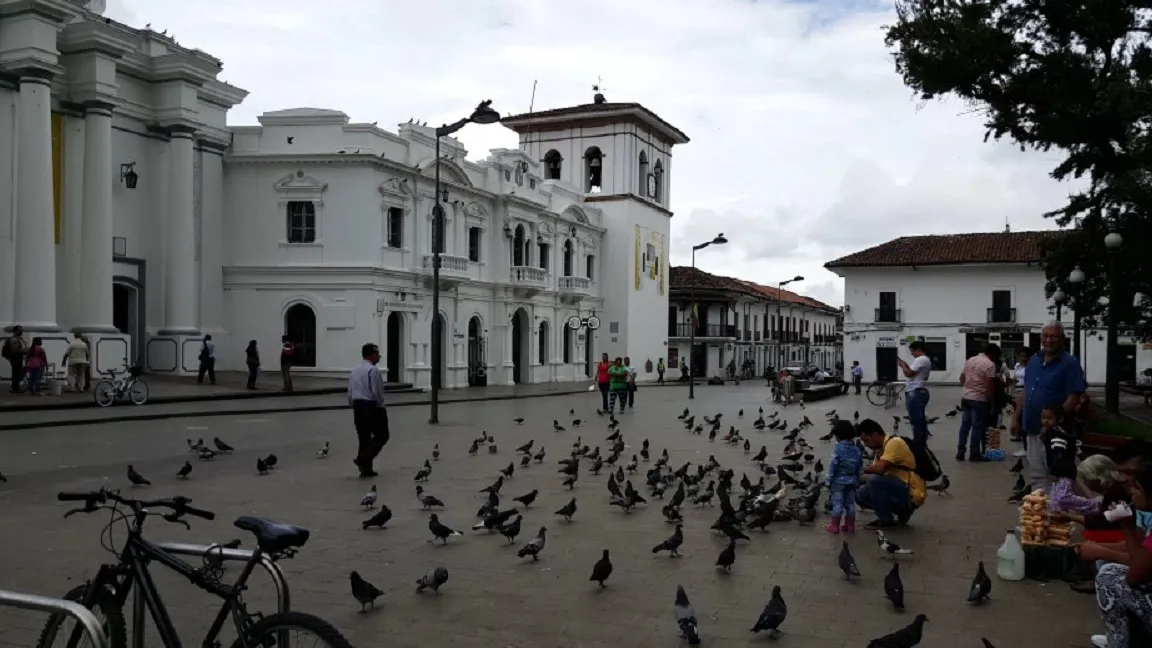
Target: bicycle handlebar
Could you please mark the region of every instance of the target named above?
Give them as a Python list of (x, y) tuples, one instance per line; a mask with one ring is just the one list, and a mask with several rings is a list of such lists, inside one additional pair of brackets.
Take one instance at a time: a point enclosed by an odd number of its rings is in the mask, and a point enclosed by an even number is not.
[(78, 493), (60, 492), (57, 497), (58, 501), (67, 502), (85, 502), (85, 508), (74, 511), (89, 513), (98, 510), (100, 505), (105, 503), (109, 500), (129, 506), (139, 512), (148, 508), (169, 508), (173, 513), (164, 517), (170, 521), (175, 521), (183, 515), (190, 515), (208, 520), (216, 519), (214, 513), (189, 506), (191, 500), (185, 497), (177, 496), (172, 498), (155, 500), (139, 500), (123, 497), (116, 491), (104, 488), (99, 490), (85, 493)]

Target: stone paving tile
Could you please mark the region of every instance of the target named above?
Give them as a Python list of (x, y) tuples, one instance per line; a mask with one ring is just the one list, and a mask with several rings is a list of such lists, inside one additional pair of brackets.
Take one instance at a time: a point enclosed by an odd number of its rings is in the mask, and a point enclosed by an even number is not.
[[(354, 437), (347, 412), (312, 412), (136, 422), (6, 432), (0, 436), (0, 463), (11, 481), (0, 486), (0, 588), (57, 596), (92, 574), (102, 559), (98, 538), (106, 519), (94, 515), (60, 519), (66, 506), (53, 500), (59, 490), (86, 490), (106, 483), (123, 488), (125, 464), (131, 462), (156, 485), (138, 491), (152, 497), (182, 494), (218, 514), (216, 522), (190, 520), (192, 531), (152, 520), (147, 536), (156, 541), (208, 542), (250, 537), (230, 525), (237, 515), (254, 514), (307, 526), (314, 534), (297, 558), (282, 563), (292, 588), (293, 608), (327, 618), (356, 645), (513, 647), (678, 645), (671, 609), (675, 586), (684, 585), (698, 612), (705, 645), (742, 646), (769, 643), (748, 632), (775, 584), (782, 587), (791, 612), (777, 645), (810, 648), (856, 648), (911, 621), (921, 611), (930, 617), (922, 647), (978, 646), (985, 635), (1002, 648), (1026, 646), (1083, 646), (1100, 625), (1092, 598), (1071, 593), (1064, 584), (994, 582), (992, 602), (979, 608), (963, 603), (978, 559), (994, 572), (995, 551), (1017, 514), (1004, 500), (1013, 482), (1005, 464), (953, 464), (954, 422), (944, 418), (936, 425), (934, 445), (954, 485), (949, 496), (932, 494), (909, 528), (891, 535), (917, 553), (901, 561), (909, 611), (898, 615), (883, 598), (881, 582), (891, 562), (879, 558), (872, 535), (829, 537), (820, 526), (774, 525), (741, 544), (732, 574), (717, 573), (712, 565), (726, 542), (708, 529), (718, 510), (687, 506), (683, 557), (652, 556), (651, 548), (671, 533), (655, 502), (628, 515), (607, 506), (606, 478), (583, 474), (573, 492), (560, 489), (555, 465), (577, 438), (605, 448), (604, 420), (595, 417), (593, 395), (574, 394), (558, 397), (445, 405), (440, 426), (428, 426), (424, 407), (397, 408), (392, 412), (393, 438), (379, 461), (380, 477), (362, 482), (353, 475)], [(699, 413), (726, 412), (725, 418), (777, 457), (783, 446), (779, 433), (752, 431), (751, 420), (765, 396), (762, 388), (701, 389), (693, 402), (680, 389), (642, 390), (639, 410), (621, 416), (630, 454), (648, 437), (654, 454), (667, 447), (674, 465), (715, 456), (724, 466), (757, 477), (744, 452), (684, 433), (674, 416), (686, 404)], [(546, 461), (517, 472), (504, 486), (505, 502), (536, 487), (541, 497), (524, 515), (522, 538), (511, 546), (498, 535), (469, 531), (484, 488), (530, 438), (548, 448)], [(187, 645), (198, 645), (214, 610), (211, 599), (168, 573), (153, 574)], [(465, 533), (444, 546), (428, 544), (427, 517), (414, 497), (412, 477), (437, 442), (443, 454), (425, 488), (448, 503), (440, 519)], [(808, 436), (822, 455), (832, 450), (814, 439), (825, 431), (822, 413), (829, 409), (892, 420), (860, 397), (849, 396), (781, 414), (795, 425), (805, 412), (818, 425)], [(236, 454), (194, 464), (191, 480), (178, 481), (173, 474), (186, 458), (185, 438), (218, 436), (238, 448)], [(0, 646), (34, 646), (43, 615), (0, 609)], [(396, 516), (385, 530), (361, 531), (359, 497), (374, 482)], [(386, 592), (375, 610), (363, 615), (349, 595), (348, 572), (354, 568)], [(451, 576), (440, 597), (414, 594), (415, 580), (436, 564), (448, 567)], [(539, 562), (517, 559), (514, 552), (542, 525), (549, 529), (549, 543)], [(847, 583), (834, 562), (842, 538), (849, 541), (864, 576)], [(604, 591), (585, 579), (604, 548), (611, 549), (615, 571)], [(271, 611), (275, 605), (266, 578), (258, 577), (247, 595), (252, 609)], [(499, 454), (466, 455), (467, 445), (484, 430), (496, 436)], [(282, 467), (264, 478), (254, 474), (255, 458), (275, 451)], [(550, 429), (553, 417), (570, 424), (569, 408), (588, 419), (587, 426), (557, 434)], [(551, 514), (575, 495), (580, 509), (570, 525)], [(957, 395), (938, 389), (931, 408), (938, 413)], [(313, 453), (330, 438), (332, 457), (318, 461)], [(529, 419), (522, 427), (510, 423), (515, 415)], [(151, 630), (145, 643), (159, 645)]]

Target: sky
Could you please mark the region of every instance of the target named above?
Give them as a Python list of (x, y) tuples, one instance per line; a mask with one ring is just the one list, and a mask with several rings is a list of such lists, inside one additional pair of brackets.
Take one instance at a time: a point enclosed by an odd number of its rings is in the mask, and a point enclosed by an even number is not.
[[(985, 143), (980, 118), (958, 102), (919, 102), (903, 84), (883, 43), (883, 26), (895, 20), (891, 0), (419, 0), (108, 0), (106, 15), (130, 25), (168, 31), (181, 45), (200, 49), (223, 60), (222, 79), (252, 93), (230, 113), (230, 124), (253, 124), (262, 112), (302, 106), (340, 109), (357, 122), (376, 122), (387, 128), (413, 118), (433, 124), (456, 121), (484, 98), (505, 115), (530, 110), (534, 81), (536, 110), (590, 103), (593, 85), (600, 82), (609, 101), (639, 102), (688, 134), (692, 142), (675, 148), (670, 190), (673, 265), (689, 265), (692, 246), (724, 233), (731, 243), (697, 253), (699, 269), (768, 285), (800, 274), (806, 280), (789, 287), (837, 307), (843, 303), (843, 281), (822, 267), (826, 261), (905, 235), (1056, 228), (1042, 213), (1063, 204), (1072, 187), (1049, 179), (1055, 156), (1021, 151), (1010, 143)], [(515, 148), (518, 136), (500, 126), (468, 126), (459, 135), (473, 159), (483, 159), (490, 148)]]

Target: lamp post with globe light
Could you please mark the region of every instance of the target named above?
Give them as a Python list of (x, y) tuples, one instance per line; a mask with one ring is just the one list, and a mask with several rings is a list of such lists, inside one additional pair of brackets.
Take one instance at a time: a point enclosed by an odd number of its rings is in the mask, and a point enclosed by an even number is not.
[(1085, 280), (1085, 275), (1078, 265), (1069, 273), (1068, 283), (1074, 293), (1072, 305), (1073, 311), (1073, 355), (1079, 360), (1081, 357), (1081, 340), (1080, 327), (1081, 321), (1079, 293), (1081, 289), (1081, 285)]
[(1058, 321), (1062, 321), (1062, 306), (1066, 299), (1066, 296), (1063, 290), (1057, 289), (1053, 294), (1052, 299), (1056, 306), (1055, 315), (1055, 319)]
[(1105, 236), (1104, 241), (1108, 258), (1108, 287), (1109, 301), (1107, 326), (1105, 382), (1105, 408), (1109, 413), (1119, 414), (1119, 369), (1120, 362), (1118, 340), (1118, 307), (1120, 303), (1119, 251), (1123, 243), (1123, 238), (1118, 232), (1112, 231)]
[(441, 205), (442, 195), (441, 179), (441, 139), (460, 130), (469, 123), (484, 124), (492, 124), (500, 121), (500, 114), (491, 108), (492, 100), (485, 100), (478, 105), (471, 115), (450, 124), (443, 125), (435, 129), (435, 182), (432, 237), (433, 264), (432, 311), (431, 323), (432, 329), (431, 351), (432, 365), (429, 423), (438, 424), (439, 391), (444, 368), (443, 357), (443, 339), (444, 331), (440, 316), (440, 274), (444, 244), (444, 210)]
[[(694, 399), (695, 367), (695, 334), (698, 321), (697, 310), (695, 300), (695, 285), (694, 280), (689, 282), (690, 288), (690, 337), (689, 360), (689, 399)], [(722, 232), (712, 240), (692, 246), (692, 268), (695, 272), (695, 256), (696, 252), (712, 245), (721, 245), (729, 243)]]

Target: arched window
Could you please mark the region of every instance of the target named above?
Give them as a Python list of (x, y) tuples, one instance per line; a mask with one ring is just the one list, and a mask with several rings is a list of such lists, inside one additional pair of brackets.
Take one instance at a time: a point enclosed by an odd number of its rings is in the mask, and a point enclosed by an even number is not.
[(641, 151), (639, 155), (638, 165), (639, 173), (637, 194), (642, 196), (649, 197), (648, 186), (649, 164), (646, 152)]
[(538, 354), (539, 360), (539, 364), (544, 365), (550, 361), (549, 354), (549, 331), (548, 322), (545, 320), (540, 323), (539, 327), (538, 338), (539, 350)]
[(566, 365), (571, 362), (572, 354), (572, 343), (574, 330), (565, 325), (563, 336), (563, 361)]
[(557, 150), (553, 149), (547, 152), (544, 157), (545, 173), (545, 179), (550, 180), (557, 180), (561, 179), (561, 175), (563, 158)]
[(513, 244), (513, 266), (518, 267), (526, 265), (525, 251), (526, 239), (524, 225), (517, 225), (515, 231), (512, 244)]
[(563, 249), (563, 276), (568, 277), (573, 276), (574, 251), (572, 241), (569, 239), (565, 241)]
[(654, 165), (654, 190), (651, 198), (658, 202), (662, 202), (664, 189), (664, 169), (661, 161), (657, 160)]
[(599, 193), (602, 187), (603, 155), (600, 148), (593, 146), (585, 151), (585, 163), (586, 193)]

